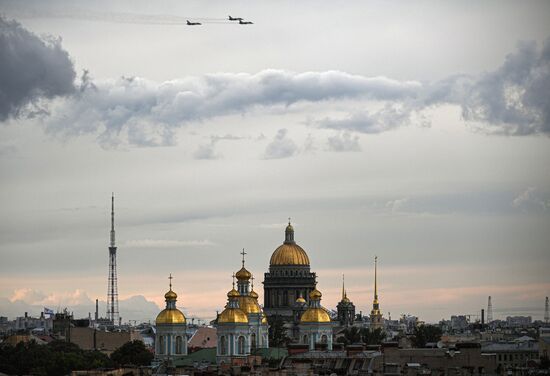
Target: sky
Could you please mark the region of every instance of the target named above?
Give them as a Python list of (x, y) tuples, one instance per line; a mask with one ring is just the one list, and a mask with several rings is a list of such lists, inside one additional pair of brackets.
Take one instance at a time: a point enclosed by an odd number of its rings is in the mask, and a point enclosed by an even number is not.
[[(66, 307), (85, 317), (99, 298), (103, 314), (107, 290), (110, 196), (115, 192), (118, 277), (122, 320), (152, 320), (161, 308), (171, 272), (179, 306), (189, 318), (212, 319), (225, 304), (233, 273), (240, 268), (240, 251), (247, 249), (246, 267), (255, 275), (255, 289), (263, 302), (262, 282), (272, 252), (282, 243), (287, 219), (291, 216), (296, 240), (307, 252), (327, 309), (336, 309), (345, 273), (347, 293), (360, 312), (370, 312), (373, 297), (374, 257), (378, 256), (380, 305), (385, 318), (411, 314), (431, 323), (456, 314), (478, 315), (492, 295), (494, 318), (526, 314), (542, 320), (545, 297), (550, 295), (550, 23), (550, 4), (545, 1), (516, 2), (364, 1), (208, 1), (95, 1), (1, 1), (0, 6), (0, 199), (0, 315), (15, 317), (26, 311), (36, 316), (44, 306), (55, 309)], [(248, 26), (226, 21), (228, 14), (255, 22)], [(185, 20), (203, 23), (199, 26), (186, 26)]]

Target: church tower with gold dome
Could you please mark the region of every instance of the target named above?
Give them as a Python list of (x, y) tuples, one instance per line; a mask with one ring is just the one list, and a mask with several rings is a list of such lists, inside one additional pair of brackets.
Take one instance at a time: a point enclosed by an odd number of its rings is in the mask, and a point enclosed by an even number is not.
[(263, 311), (258, 302), (258, 294), (254, 291), (253, 282), (254, 278), (251, 272), (246, 269), (244, 257), (246, 253), (243, 248), (242, 255), (242, 267), (234, 276), (237, 280), (237, 291), (233, 281), (233, 288), (228, 294), (228, 302), (224, 310), (218, 317), (216, 322), (218, 341), (218, 348), (217, 353), (218, 363), (223, 363), (231, 362), (233, 364), (235, 359), (246, 356), (254, 352), (255, 349), (269, 347), (269, 340), (268, 336), (269, 330), (267, 319)]
[(159, 360), (176, 360), (187, 355), (186, 319), (183, 313), (176, 308), (177, 294), (172, 289), (172, 277), (170, 274), (170, 286), (169, 291), (165, 294), (166, 308), (157, 315), (156, 323), (155, 357)]
[(308, 300), (311, 292), (315, 289), (315, 273), (310, 271), (310, 261), (306, 251), (295, 242), (294, 237), (294, 229), (289, 220), (288, 225), (285, 230), (285, 241), (273, 253), (270, 260), (269, 270), (264, 276), (264, 310), (269, 318), (276, 316), (280, 317), (287, 322), (291, 322), (293, 318), (293, 311), (296, 300), (302, 297)]
[(309, 306), (300, 319), (299, 329), (300, 343), (309, 345), (309, 350), (314, 350), (317, 343), (326, 344), (328, 350), (332, 350), (333, 326), (330, 316), (325, 308), (321, 306), (320, 300), (321, 302), (322, 293), (315, 287), (313, 291), (309, 294)]

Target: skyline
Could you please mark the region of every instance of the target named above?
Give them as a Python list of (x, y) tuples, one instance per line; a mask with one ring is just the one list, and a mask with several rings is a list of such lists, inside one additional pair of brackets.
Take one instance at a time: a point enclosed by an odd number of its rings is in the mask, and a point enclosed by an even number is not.
[[(538, 0), (527, 4), (505, 1), (446, 3), (434, 2), (349, 2), (345, 8), (329, 1), (231, 3), (119, 1), (78, 2), (1, 1), (0, 29), (2, 50), (0, 71), (0, 173), (2, 177), (0, 231), (0, 314), (36, 304), (54, 308), (106, 300), (111, 192), (115, 191), (118, 271), (121, 317), (126, 299), (141, 295), (161, 308), (170, 272), (184, 313), (210, 319), (224, 306), (232, 275), (240, 266), (239, 250), (246, 248), (248, 269), (254, 273), (261, 303), (264, 295), (260, 285), (272, 252), (284, 239), (285, 218), (292, 217), (297, 242), (308, 252), (327, 309), (337, 306), (344, 272), (349, 297), (364, 314), (371, 309), (374, 273), (372, 261), (377, 254), (380, 304), (384, 317), (410, 313), (432, 323), (455, 314), (473, 314), (486, 307), (491, 294), (495, 319), (522, 309), (542, 317), (545, 297), (550, 295), (550, 173), (550, 95), (550, 3)], [(153, 314), (154, 306), (135, 297), (127, 306)], [(228, 14), (255, 22), (245, 26), (223, 23)], [(184, 25), (186, 18), (207, 20), (200, 27)], [(47, 80), (22, 78), (38, 77), (47, 68)], [(20, 51), (34, 58), (20, 59)]]

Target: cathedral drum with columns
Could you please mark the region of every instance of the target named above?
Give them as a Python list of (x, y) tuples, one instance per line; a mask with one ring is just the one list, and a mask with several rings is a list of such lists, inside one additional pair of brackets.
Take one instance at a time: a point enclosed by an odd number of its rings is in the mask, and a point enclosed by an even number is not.
[(156, 323), (155, 357), (159, 360), (176, 360), (187, 355), (186, 319), (183, 313), (176, 308), (177, 294), (173, 291), (171, 281), (172, 277), (170, 274), (170, 290), (165, 294), (166, 308), (157, 315)]
[(309, 301), (310, 294), (315, 288), (316, 274), (310, 271), (310, 263), (309, 258), (305, 250), (297, 244), (294, 239), (294, 229), (289, 220), (285, 233), (285, 238), (284, 243), (277, 248), (273, 253), (270, 260), (269, 271), (264, 276), (264, 310), (269, 319), (278, 316), (282, 318), (286, 321), (292, 321), (293, 317), (293, 310), (296, 300), (303, 297)]

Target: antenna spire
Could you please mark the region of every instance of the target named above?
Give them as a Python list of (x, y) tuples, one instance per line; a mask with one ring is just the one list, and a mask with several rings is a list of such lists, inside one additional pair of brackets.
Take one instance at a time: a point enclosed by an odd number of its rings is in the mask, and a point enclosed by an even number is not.
[(378, 299), (377, 290), (377, 256), (375, 256), (375, 274), (374, 295), (374, 299), (376, 300)]
[(115, 247), (115, 238), (114, 219), (114, 192), (112, 193), (111, 212), (111, 222), (110, 241), (110, 247)]

